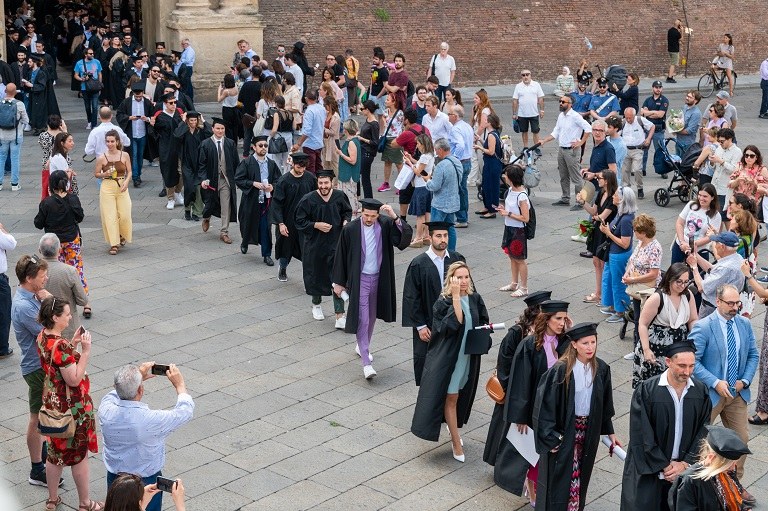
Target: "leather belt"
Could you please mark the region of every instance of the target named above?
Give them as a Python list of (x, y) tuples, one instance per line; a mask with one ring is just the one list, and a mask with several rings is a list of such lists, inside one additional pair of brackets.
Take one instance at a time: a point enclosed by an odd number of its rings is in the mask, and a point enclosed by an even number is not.
[(642, 145), (638, 145), (640, 146), (627, 146), (627, 149), (630, 150), (640, 149), (644, 149), (644, 146)]

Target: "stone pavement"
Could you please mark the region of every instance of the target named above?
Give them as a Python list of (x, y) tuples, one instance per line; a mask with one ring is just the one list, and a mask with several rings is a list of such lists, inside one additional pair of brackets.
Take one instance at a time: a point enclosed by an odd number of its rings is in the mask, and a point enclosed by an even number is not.
[[(462, 431), (468, 461), (463, 465), (453, 460), (445, 435), (439, 443), (424, 442), (408, 432), (418, 388), (413, 385), (410, 330), (394, 324), (377, 323), (372, 345), (378, 377), (365, 382), (352, 336), (334, 330), (331, 317), (320, 323), (312, 319), (310, 299), (304, 293), (299, 262), (289, 265), (289, 282), (277, 282), (277, 269), (264, 266), (254, 246), (246, 256), (239, 253), (237, 225), (233, 225), (233, 245), (218, 242), (215, 218), (210, 232), (203, 234), (198, 223), (184, 221), (181, 209), (165, 211), (165, 200), (156, 197), (161, 185), (158, 169), (145, 167), (145, 187), (130, 190), (133, 202), (134, 242), (115, 257), (109, 256), (100, 228), (97, 191), (91, 166), (75, 159), (86, 217), (82, 225), (86, 276), (91, 287), (94, 316), (84, 324), (93, 334), (93, 353), (88, 370), (95, 404), (111, 389), (114, 370), (122, 364), (149, 360), (179, 364), (196, 404), (194, 420), (170, 437), (164, 475), (184, 479), (189, 511), (428, 509), (489, 510), (527, 508), (527, 502), (494, 486), (491, 468), (480, 460), (493, 403), (480, 387), (469, 423)], [(529, 247), (530, 289), (552, 289), (556, 297), (572, 301), (571, 314), (575, 321), (604, 320), (595, 307), (580, 301), (594, 286), (592, 263), (576, 255), (584, 247), (568, 239), (582, 215), (549, 205), (560, 196), (554, 146), (549, 145), (539, 163), (544, 177), (533, 198), (539, 218), (537, 235)], [(0, 483), (19, 499), (22, 509), (42, 509), (46, 490), (26, 484), (29, 465), (24, 435), (27, 419), (27, 388), (20, 376), (18, 350), (0, 365), (4, 403), (0, 410)], [(508, 262), (499, 247), (503, 227), (500, 219), (485, 222), (472, 215), (470, 227), (459, 231), (458, 250), (465, 255), (494, 322), (514, 323), (524, 304), (495, 289), (508, 280)], [(39, 197), (39, 149), (31, 136), (25, 140), (21, 192), (0, 191), (0, 220), (19, 242), (17, 249), (8, 255), (11, 268), (22, 254), (34, 252), (41, 234), (32, 224)], [(621, 358), (630, 348), (630, 341), (618, 339), (618, 325), (600, 324), (599, 354), (613, 370), (616, 434), (627, 442), (631, 365)], [(587, 510), (618, 510), (622, 463), (601, 447), (590, 486)], [(765, 510), (768, 502), (768, 432), (750, 425), (752, 455), (746, 463), (745, 483)], [(760, 92), (752, 89), (738, 95), (740, 144), (759, 143), (767, 139), (768, 123), (756, 118)], [(82, 104), (62, 88), (58, 97), (80, 154), (87, 138)], [(674, 220), (683, 205), (674, 199), (667, 208), (659, 208), (649, 199), (640, 202), (640, 211), (652, 214), (659, 222), (659, 238), (666, 250), (671, 240)], [(147, 382), (145, 400), (151, 407), (172, 407), (175, 393), (167, 380), (157, 378)], [(99, 455), (90, 458), (93, 498), (105, 496), (105, 470)], [(65, 470), (62, 496), (67, 509), (78, 507), (71, 473)], [(407, 264), (417, 252), (410, 249), (396, 255), (397, 289), (401, 289)], [(482, 359), (482, 384), (494, 367), (500, 333), (490, 354)], [(758, 339), (762, 339), (764, 307), (758, 304), (753, 322)], [(650, 164), (646, 197), (666, 182), (653, 175)], [(548, 114), (542, 125), (547, 133), (554, 125), (554, 102), (548, 99)], [(509, 103), (496, 103), (506, 127), (511, 122)], [(669, 95), (674, 107), (682, 105), (682, 92)], [(381, 163), (374, 168), (374, 184), (381, 182)], [(393, 192), (376, 196), (396, 204)], [(325, 312), (331, 314), (330, 299), (324, 300)], [(211, 104), (200, 108), (212, 112)]]

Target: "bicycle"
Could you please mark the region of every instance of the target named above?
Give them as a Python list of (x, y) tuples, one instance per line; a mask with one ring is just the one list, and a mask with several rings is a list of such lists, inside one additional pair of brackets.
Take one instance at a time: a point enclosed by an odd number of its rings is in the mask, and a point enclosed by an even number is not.
[[(698, 90), (703, 98), (708, 98), (716, 91), (729, 89), (729, 84), (727, 76), (724, 69), (720, 69), (720, 75), (718, 79), (715, 69), (711, 69), (699, 78), (698, 85)], [(733, 69), (731, 71), (734, 89), (736, 85), (737, 74)]]

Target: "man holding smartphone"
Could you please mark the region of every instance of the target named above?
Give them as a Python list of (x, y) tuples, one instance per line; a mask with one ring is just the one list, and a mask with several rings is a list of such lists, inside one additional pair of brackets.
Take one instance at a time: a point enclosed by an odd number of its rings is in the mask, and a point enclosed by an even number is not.
[[(101, 400), (98, 412), (99, 427), (103, 435), (103, 457), (107, 472), (107, 482), (108, 488), (121, 472), (135, 474), (141, 477), (145, 485), (155, 483), (162, 470), (165, 460), (165, 439), (174, 431), (192, 419), (195, 404), (186, 389), (183, 376), (174, 364), (169, 365), (165, 375), (177, 391), (177, 401), (175, 407), (169, 410), (152, 410), (141, 401), (144, 394), (144, 381), (154, 377), (155, 362), (146, 362), (138, 366), (129, 364), (117, 369), (114, 378), (114, 389)], [(146, 507), (146, 511), (160, 511), (162, 507), (162, 493), (157, 493)]]

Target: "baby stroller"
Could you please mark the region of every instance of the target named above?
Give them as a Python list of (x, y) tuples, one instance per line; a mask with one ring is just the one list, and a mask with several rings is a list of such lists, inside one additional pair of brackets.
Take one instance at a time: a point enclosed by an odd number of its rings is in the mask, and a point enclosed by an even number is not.
[(670, 141), (676, 139), (668, 138), (662, 146), (656, 148), (662, 152), (665, 165), (668, 172), (673, 173), (672, 178), (667, 188), (663, 188), (657, 189), (654, 195), (654, 200), (657, 205), (661, 207), (665, 207), (669, 204), (671, 197), (678, 197), (682, 203), (686, 203), (695, 199), (698, 192), (698, 183), (694, 176), (693, 164), (700, 154), (702, 150), (700, 144), (694, 143), (687, 149), (682, 158), (676, 154), (672, 154), (667, 147)]
[[(504, 154), (505, 158), (502, 161), (505, 170), (509, 165), (525, 165), (524, 185), (530, 197), (532, 188), (537, 187), (540, 181), (540, 172), (535, 165), (540, 156), (537, 150), (541, 144), (536, 144), (529, 148), (523, 148), (519, 156), (515, 157), (515, 153), (505, 143)], [(504, 180), (503, 175), (500, 184), (500, 191), (499, 198), (503, 201), (509, 188)], [(477, 184), (477, 196), (478, 200), (483, 201), (482, 184)]]

